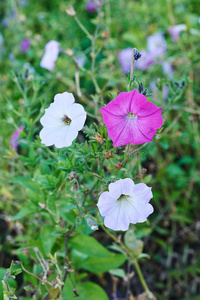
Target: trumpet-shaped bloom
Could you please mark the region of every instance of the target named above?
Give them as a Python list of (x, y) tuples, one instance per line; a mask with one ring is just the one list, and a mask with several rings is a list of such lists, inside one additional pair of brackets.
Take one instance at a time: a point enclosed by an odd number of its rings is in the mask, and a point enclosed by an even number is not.
[(86, 118), (86, 113), (82, 105), (75, 103), (74, 97), (71, 93), (66, 92), (58, 94), (54, 97), (54, 102), (50, 106), (50, 107), (45, 110), (45, 114), (40, 120), (40, 121), (44, 128), (41, 130), (40, 134), (41, 142), (47, 146), (50, 146), (54, 144), (57, 148), (68, 147), (72, 144), (72, 142), (77, 136), (79, 131), (83, 128)]
[(103, 120), (107, 128), (107, 131), (109, 136), (113, 142), (114, 147), (126, 145), (130, 143), (137, 144), (141, 144), (147, 142), (152, 142), (152, 138), (156, 133), (158, 128), (162, 126), (163, 122), (161, 112), (162, 108), (157, 107), (154, 103), (148, 102), (145, 96), (141, 94), (135, 90), (131, 92), (123, 92), (118, 95), (115, 99), (109, 102), (106, 106), (101, 108), (100, 111), (103, 116)]
[(60, 49), (60, 44), (56, 41), (52, 40), (48, 42), (45, 47), (45, 53), (41, 60), (40, 65), (41, 67), (46, 69), (50, 71), (52, 71), (55, 66), (55, 63), (58, 57), (58, 56)]
[(104, 222), (105, 226), (111, 229), (116, 231), (120, 230), (124, 231), (128, 230), (130, 223), (134, 224), (144, 222), (146, 221), (148, 216), (153, 212), (153, 207), (149, 202), (153, 195), (150, 187), (143, 183), (136, 184), (129, 178), (124, 179), (120, 179), (113, 183), (109, 184), (109, 191), (105, 192), (101, 194), (97, 205), (99, 209), (101, 215), (105, 217)]
[(168, 28), (168, 32), (169, 32), (171, 36), (173, 41), (175, 42), (178, 41), (179, 37), (181, 32), (186, 30), (187, 28), (188, 27), (184, 24), (180, 24), (178, 25), (172, 26)]

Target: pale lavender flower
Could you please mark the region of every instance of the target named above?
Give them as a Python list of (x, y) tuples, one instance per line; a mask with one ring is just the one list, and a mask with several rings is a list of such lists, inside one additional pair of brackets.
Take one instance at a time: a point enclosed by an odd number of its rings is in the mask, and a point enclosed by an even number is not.
[(135, 67), (140, 68), (138, 69), (144, 70), (146, 69), (154, 63), (154, 58), (152, 54), (151, 53), (144, 50), (143, 50), (139, 53), (141, 53), (141, 58), (135, 62)]
[(126, 75), (130, 70), (131, 68), (131, 60), (133, 49), (133, 48), (128, 47), (130, 48), (123, 49), (118, 55), (119, 62), (122, 70)]
[(175, 42), (178, 41), (179, 37), (181, 32), (186, 30), (187, 28), (188, 27), (184, 24), (180, 24), (178, 25), (172, 26), (168, 28), (168, 32), (169, 32), (171, 36), (173, 41)]
[(148, 36), (147, 40), (147, 44), (148, 52), (150, 52), (154, 58), (160, 57), (162, 56), (166, 53), (167, 45), (165, 40), (163, 36), (163, 34), (159, 33), (155, 33), (155, 34)]
[(16, 130), (15, 131), (10, 140), (10, 145), (13, 150), (17, 151), (17, 148), (20, 142), (19, 138), (20, 136), (20, 132), (24, 131), (23, 130), (23, 126), (18, 126), (20, 127)]
[(26, 52), (30, 49), (30, 45), (31, 43), (30, 39), (24, 38), (26, 39), (22, 39), (20, 44), (21, 52)]
[(104, 1), (105, 0), (88, 0), (86, 6), (86, 10), (89, 12), (96, 12), (96, 11), (101, 5)]
[(43, 128), (40, 133), (41, 142), (47, 146), (55, 145), (55, 147), (60, 148), (67, 147), (71, 146), (72, 142), (77, 136), (79, 131), (83, 128), (86, 118), (86, 113), (82, 105), (73, 102), (75, 101), (74, 97), (71, 93), (65, 92), (64, 93), (55, 95), (53, 103), (45, 111), (45, 115), (39, 120), (43, 126)]
[(172, 65), (168, 62), (163, 61), (162, 64), (163, 73), (169, 76), (167, 77), (170, 79), (174, 78), (173, 77), (173, 70)]
[(110, 183), (108, 187), (109, 191), (105, 192), (101, 194), (97, 205), (99, 209), (101, 215), (105, 217), (104, 222), (105, 226), (111, 229), (116, 231), (120, 230), (124, 231), (128, 230), (130, 223), (134, 224), (144, 222), (146, 221), (148, 216), (153, 212), (153, 207), (149, 202), (153, 195), (150, 187), (143, 183), (136, 184), (129, 178), (124, 179), (120, 179), (113, 183)]
[(57, 41), (53, 40), (52, 40), (48, 42), (45, 47), (45, 53), (41, 60), (40, 65), (41, 67), (46, 69), (50, 71), (52, 71), (55, 66), (55, 63), (58, 57), (58, 56), (60, 49), (60, 45)]

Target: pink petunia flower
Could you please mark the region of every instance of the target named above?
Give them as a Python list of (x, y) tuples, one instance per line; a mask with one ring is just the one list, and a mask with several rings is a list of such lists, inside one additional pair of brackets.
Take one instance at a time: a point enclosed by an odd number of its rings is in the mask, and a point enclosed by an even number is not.
[(60, 44), (56, 41), (52, 40), (48, 42), (45, 47), (45, 53), (41, 60), (40, 65), (41, 67), (46, 69), (50, 71), (52, 71), (55, 66), (55, 63), (58, 57), (60, 49)]
[(153, 195), (150, 187), (143, 183), (136, 184), (129, 178), (121, 179), (108, 185), (109, 191), (104, 192), (101, 194), (97, 205), (99, 209), (101, 215), (105, 217), (104, 222), (105, 226), (111, 229), (116, 231), (120, 230), (124, 231), (128, 230), (130, 223), (134, 224), (144, 222), (146, 221), (148, 216), (153, 212), (153, 207), (149, 202)]
[(187, 28), (188, 27), (184, 24), (180, 24), (178, 25), (172, 26), (168, 28), (168, 32), (169, 32), (171, 36), (173, 41), (175, 42), (178, 41), (179, 37), (181, 32), (186, 30)]
[(20, 136), (20, 132), (24, 131), (23, 130), (23, 126), (19, 126), (19, 128), (15, 130), (15, 131), (10, 140), (10, 145), (13, 150), (17, 151), (17, 148), (20, 142), (19, 138)]
[(158, 128), (162, 126), (163, 122), (161, 112), (162, 108), (157, 107), (154, 103), (148, 102), (145, 96), (141, 94), (135, 90), (131, 92), (123, 92), (118, 95), (115, 99), (109, 102), (106, 106), (101, 108), (100, 111), (103, 116), (103, 120), (107, 128), (107, 131), (109, 136), (113, 142), (114, 147), (130, 144), (129, 143), (137, 144), (141, 144), (147, 142), (152, 142), (152, 138), (156, 133)]

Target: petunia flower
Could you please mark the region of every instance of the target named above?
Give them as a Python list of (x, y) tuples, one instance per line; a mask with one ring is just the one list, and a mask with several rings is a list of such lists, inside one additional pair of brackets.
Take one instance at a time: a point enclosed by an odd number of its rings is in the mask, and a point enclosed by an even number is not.
[(50, 71), (52, 71), (55, 66), (55, 63), (58, 57), (58, 56), (60, 49), (60, 44), (56, 41), (52, 40), (48, 42), (45, 47), (45, 53), (41, 60), (40, 65), (41, 67), (46, 69)]
[(153, 212), (153, 207), (149, 202), (153, 195), (150, 187), (143, 183), (136, 184), (129, 178), (124, 179), (120, 179), (113, 183), (110, 183), (108, 187), (109, 191), (104, 192), (101, 194), (97, 205), (102, 216), (105, 217), (104, 222), (105, 226), (111, 229), (116, 231), (120, 230), (124, 231), (128, 230), (130, 223), (134, 224), (144, 222), (146, 221), (148, 216)]
[(27, 52), (30, 48), (30, 43), (31, 45), (30, 39), (24, 38), (26, 39), (22, 39), (20, 44), (21, 52)]
[(145, 70), (154, 63), (154, 58), (152, 54), (151, 53), (144, 50), (143, 50), (139, 53), (141, 53), (141, 58), (135, 62), (135, 66), (140, 69), (143, 70)]
[(88, 0), (86, 6), (86, 10), (89, 12), (96, 12), (96, 11), (101, 5), (104, 1), (105, 0)]
[(148, 35), (147, 42), (147, 46), (148, 52), (150, 52), (154, 58), (155, 58), (163, 56), (166, 52), (167, 46), (166, 42), (163, 36), (163, 34), (159, 33), (155, 33), (149, 36)]
[(20, 142), (19, 138), (20, 136), (20, 132), (24, 131), (23, 130), (23, 126), (19, 126), (19, 128), (15, 130), (15, 131), (10, 140), (10, 145), (13, 150), (17, 151), (18, 146)]
[(158, 128), (162, 126), (163, 122), (161, 112), (162, 108), (157, 107), (154, 103), (148, 102), (145, 96), (141, 94), (135, 90), (131, 92), (123, 92), (118, 95), (115, 99), (109, 102), (106, 106), (101, 108), (100, 111), (103, 116), (103, 120), (107, 128), (107, 131), (109, 136), (113, 142), (114, 147), (130, 144), (129, 143), (137, 144), (141, 144), (147, 142), (152, 142), (152, 138), (156, 133)]
[(187, 28), (188, 27), (184, 24), (178, 24), (180, 25), (175, 25), (168, 28), (168, 32), (169, 32), (171, 36), (173, 41), (175, 42), (178, 41), (179, 37), (181, 32), (186, 30)]
[(65, 92), (60, 94), (55, 95), (53, 103), (45, 110), (45, 114), (40, 120), (40, 121), (44, 128), (41, 130), (40, 134), (41, 142), (47, 146), (50, 146), (54, 144), (57, 148), (68, 147), (72, 144), (72, 142), (77, 136), (79, 131), (82, 129), (86, 119), (86, 113), (82, 105), (73, 102), (75, 101), (74, 97), (71, 93)]

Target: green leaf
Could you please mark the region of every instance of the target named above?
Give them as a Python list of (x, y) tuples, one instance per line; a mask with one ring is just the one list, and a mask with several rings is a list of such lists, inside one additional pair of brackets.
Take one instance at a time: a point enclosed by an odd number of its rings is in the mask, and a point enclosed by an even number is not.
[(78, 299), (81, 300), (101, 300), (109, 300), (108, 296), (107, 295), (103, 289), (98, 285), (92, 282), (88, 282), (90, 281), (83, 283), (79, 283), (77, 286), (77, 291), (79, 295)]
[(51, 234), (54, 232), (55, 228), (55, 226), (50, 225), (46, 225), (42, 230), (41, 235), (41, 239), (43, 246), (44, 249), (47, 255), (50, 253), (53, 246), (55, 242), (57, 237), (55, 236), (57, 235)]
[(114, 269), (119, 267), (120, 266), (125, 262), (126, 258), (124, 255), (118, 254), (113, 254), (112, 256), (106, 257), (101, 257), (97, 259), (96, 257), (91, 257), (85, 260), (80, 266), (80, 268), (82, 268), (91, 272), (98, 273), (103, 273), (109, 271), (110, 269)]
[(129, 229), (126, 233), (124, 237), (125, 245), (133, 252), (134, 256), (138, 257), (142, 251), (143, 249), (143, 243), (142, 241), (137, 239), (132, 229)]
[(13, 221), (20, 219), (24, 217), (35, 213), (39, 211), (39, 206), (38, 208), (34, 205), (32, 204), (30, 204), (22, 208), (20, 212), (19, 212), (14, 216), (10, 219)]
[[(3, 300), (3, 287), (2, 282), (3, 278), (5, 275), (7, 271), (8, 270), (4, 268), (0, 268), (0, 300)], [(10, 288), (15, 288), (15, 289), (17, 288), (17, 284), (15, 280), (11, 278), (7, 278), (9, 279), (6, 279), (7, 283), (8, 283)]]
[(110, 270), (109, 273), (115, 276), (117, 276), (123, 278), (126, 276), (125, 271), (122, 269), (112, 269), (114, 270)]
[(109, 271), (111, 269), (117, 268), (124, 263), (126, 259), (126, 255), (116, 254), (109, 251), (93, 238), (94, 237), (83, 235), (78, 235), (70, 239), (70, 245), (73, 250), (71, 253), (73, 262), (76, 264), (77, 268), (81, 268), (95, 273), (101, 273)]
[(84, 235), (78, 235), (76, 236), (71, 238), (70, 240), (70, 244), (72, 248), (77, 250), (80, 251), (82, 251), (80, 252), (88, 255), (88, 256), (97, 257), (101, 257), (112, 256), (112, 253), (109, 251), (104, 247), (97, 241), (93, 237)]

